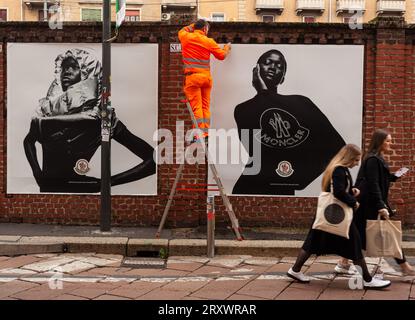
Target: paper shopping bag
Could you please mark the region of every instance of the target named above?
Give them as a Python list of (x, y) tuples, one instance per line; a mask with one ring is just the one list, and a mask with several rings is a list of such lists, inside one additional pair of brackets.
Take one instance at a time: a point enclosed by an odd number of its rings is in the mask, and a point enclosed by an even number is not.
[(366, 255), (373, 257), (393, 257), (397, 258), (402, 259), (402, 248), (401, 250), (402, 236), (401, 221), (394, 221), (389, 219), (385, 220), (380, 220), (378, 217), (378, 220), (367, 220), (366, 233)]

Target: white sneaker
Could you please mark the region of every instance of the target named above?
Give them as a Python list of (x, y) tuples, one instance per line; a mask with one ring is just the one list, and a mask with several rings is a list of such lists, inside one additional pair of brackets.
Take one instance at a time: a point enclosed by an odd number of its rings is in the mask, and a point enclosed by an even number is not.
[(390, 286), (391, 282), (388, 280), (382, 280), (374, 277), (373, 276), (372, 281), (368, 282), (364, 281), (364, 288), (367, 289), (381, 289)]
[(342, 265), (339, 263), (335, 266), (334, 271), (339, 274), (353, 275), (358, 274), (358, 270), (356, 269), (354, 265), (350, 265), (344, 266), (346, 265)]
[(291, 277), (293, 279), (302, 283), (306, 283), (310, 282), (310, 278), (309, 277), (304, 275), (301, 271), (299, 272), (294, 272), (291, 267), (287, 272), (287, 276)]

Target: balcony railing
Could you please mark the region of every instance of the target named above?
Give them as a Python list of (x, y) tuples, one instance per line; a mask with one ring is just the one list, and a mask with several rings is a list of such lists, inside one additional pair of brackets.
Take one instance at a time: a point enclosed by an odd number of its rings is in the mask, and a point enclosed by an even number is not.
[(325, 1), (323, 0), (297, 0), (296, 3), (296, 12), (299, 13), (303, 11), (318, 11), (323, 12), (325, 8)]
[(406, 1), (404, 0), (378, 0), (377, 3), (377, 14), (389, 13), (402, 14), (405, 12), (406, 8)]
[[(78, 0), (76, 1), (80, 4), (101, 4), (102, 6), (103, 1), (104, 0)], [(142, 5), (144, 4), (144, 0), (127, 0), (126, 2), (127, 6), (130, 5)], [(116, 0), (111, 0), (111, 4), (115, 6)], [(55, 0), (54, 0), (49, 1), (54, 3), (57, 1)], [(64, 5), (67, 0), (65, 1), (61, 1)], [(42, 1), (43, 3), (43, 0), (39, 0), (37, 1)], [(30, 2), (28, 1), (24, 0), (27, 2)]]
[(364, 0), (337, 0), (337, 4), (336, 11), (337, 13), (346, 12), (353, 12), (355, 11), (364, 12), (366, 7), (366, 1)]
[(161, 3), (163, 7), (173, 6), (176, 7), (184, 7), (195, 8), (197, 4), (196, 1), (186, 0), (162, 0)]
[(143, 0), (127, 0), (126, 2), (127, 6), (130, 5), (144, 5), (145, 3), (145, 1)]
[[(43, 7), (45, 2), (44, 0), (25, 0), (23, 1), (29, 8), (36, 7)], [(48, 6), (53, 5), (55, 2), (52, 0), (51, 0), (46, 1), (46, 2)]]
[(255, 7), (256, 10), (274, 10), (283, 11), (284, 7), (284, 0), (256, 0)]

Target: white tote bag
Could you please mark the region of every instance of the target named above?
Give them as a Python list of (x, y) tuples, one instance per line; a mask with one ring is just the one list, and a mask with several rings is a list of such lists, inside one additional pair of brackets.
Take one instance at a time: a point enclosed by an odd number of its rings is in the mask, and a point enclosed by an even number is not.
[[(321, 230), (333, 234), (344, 237), (349, 239), (349, 231), (350, 227), (353, 217), (353, 209), (343, 202), (339, 200), (334, 196), (332, 192), (321, 192), (318, 199), (318, 205), (315, 220), (313, 224), (312, 229)], [(331, 185), (331, 191), (333, 189)]]

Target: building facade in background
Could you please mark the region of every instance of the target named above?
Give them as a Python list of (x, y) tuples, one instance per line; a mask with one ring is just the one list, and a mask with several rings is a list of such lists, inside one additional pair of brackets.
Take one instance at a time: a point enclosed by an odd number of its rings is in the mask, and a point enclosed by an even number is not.
[[(234, 22), (238, 21), (251, 22), (316, 22), (349, 23), (350, 21), (367, 22), (379, 16), (404, 16), (407, 23), (415, 23), (415, 0), (127, 0), (126, 20), (131, 22), (146, 21), (169, 21), (175, 17), (179, 17), (183, 15), (207, 18), (212, 21), (219, 21)], [(63, 21), (102, 21), (102, 0), (0, 0), (0, 21), (44, 21), (59, 9)], [(112, 19), (115, 20), (115, 0), (112, 0)]]

